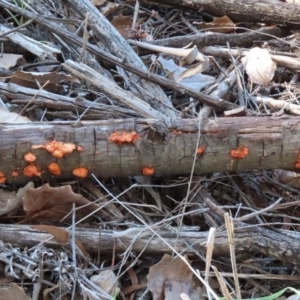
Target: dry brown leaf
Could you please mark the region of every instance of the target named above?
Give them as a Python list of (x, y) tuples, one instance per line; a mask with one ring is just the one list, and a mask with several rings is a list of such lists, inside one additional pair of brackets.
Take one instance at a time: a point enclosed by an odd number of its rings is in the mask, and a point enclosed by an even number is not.
[(224, 16), (222, 17), (218, 17), (214, 18), (213, 22), (208, 23), (202, 22), (194, 22), (194, 24), (197, 24), (200, 29), (203, 29), (208, 30), (214, 32), (224, 33), (228, 33), (235, 32), (235, 25), (232, 21), (228, 16)]
[(49, 81), (48, 86), (47, 84), (48, 87), (52, 85), (54, 89), (56, 85), (61, 82), (73, 82), (80, 83), (80, 81), (75, 77), (61, 73), (53, 72), (26, 72), (18, 70), (18, 71), (14, 72), (10, 82), (18, 85), (30, 88), (38, 88), (36, 81), (36, 80), (42, 85)]
[(0, 191), (0, 216), (5, 214), (10, 213), (10, 215), (16, 210), (22, 206), (22, 199), (28, 189), (29, 188), (33, 188), (34, 186), (33, 182), (29, 182), (25, 187), (19, 189), (17, 193), (13, 192), (6, 191), (2, 189)]
[[(55, 239), (55, 240), (63, 245), (69, 244), (70, 241), (69, 236), (69, 232), (63, 228), (57, 227), (58, 226), (42, 225), (32, 225), (31, 228), (42, 231), (44, 231), (52, 235)], [(75, 239), (75, 243), (76, 245), (80, 250), (82, 254), (86, 257), (90, 256), (89, 255), (89, 254), (86, 250), (81, 242), (77, 239)]]
[[(27, 217), (36, 221), (59, 221), (67, 215), (69, 215), (66, 220), (70, 221), (71, 217), (71, 212), (74, 202), (76, 207), (76, 220), (80, 219), (93, 212), (100, 207), (96, 204), (91, 202), (79, 194), (74, 193), (70, 185), (61, 187), (53, 188), (48, 185), (50, 184), (45, 184), (37, 189), (29, 188), (25, 195), (23, 199), (23, 207), (26, 213)], [(85, 206), (81, 208), (81, 206)]]
[(8, 70), (16, 65), (19, 59), (20, 59), (24, 56), (20, 55), (14, 54), (9, 54), (3, 53), (5, 54), (0, 55), (0, 68), (3, 68)]
[(194, 48), (188, 49), (189, 51), (187, 55), (181, 59), (180, 63), (179, 64), (180, 66), (192, 64), (195, 61), (199, 61), (203, 63), (202, 67), (203, 67), (202, 71), (198, 71), (200, 72), (205, 71), (209, 69), (209, 59), (204, 55), (200, 52), (196, 46), (192, 47)]
[(250, 50), (245, 57), (242, 58), (242, 62), (245, 67), (246, 72), (248, 75), (251, 82), (259, 84), (265, 84), (270, 82), (274, 76), (277, 65), (272, 59), (270, 55), (268, 50), (256, 47)]
[(131, 29), (132, 23), (132, 17), (130, 16), (125, 16), (121, 13), (115, 16), (114, 16), (111, 22), (112, 24), (124, 38), (128, 38), (132, 37)]
[(26, 295), (23, 289), (16, 284), (11, 282), (8, 288), (1, 288), (0, 291), (0, 300), (30, 300), (30, 297)]
[(180, 257), (173, 258), (166, 253), (158, 264), (152, 266), (149, 270), (148, 279), (148, 287), (151, 292), (153, 296), (153, 300), (180, 300), (180, 294), (185, 293), (192, 300), (198, 300), (202, 298), (201, 293), (198, 289), (196, 290), (193, 283), (193, 273), (186, 264)]

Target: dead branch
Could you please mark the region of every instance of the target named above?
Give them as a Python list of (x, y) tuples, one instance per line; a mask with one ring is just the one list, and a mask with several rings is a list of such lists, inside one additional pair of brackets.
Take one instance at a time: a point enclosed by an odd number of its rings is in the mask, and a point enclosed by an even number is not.
[[(285, 37), (289, 35), (289, 31), (283, 28), (273, 27), (266, 27), (260, 29), (256, 31), (247, 31), (247, 32), (229, 35), (229, 34), (213, 32), (200, 32), (196, 34), (171, 37), (169, 38), (159, 39), (148, 43), (150, 44), (159, 46), (181, 48), (191, 44), (201, 48), (205, 46), (225, 45), (226, 46), (228, 42), (231, 47), (243, 47), (252, 46), (254, 41), (262, 41), (264, 42), (274, 38), (275, 37)], [(140, 55), (146, 54), (150, 52), (146, 49), (140, 49)]]
[(234, 21), (260, 23), (262, 22), (267, 23), (274, 23), (280, 25), (288, 26), (296, 28), (300, 23), (299, 17), (300, 9), (300, 5), (270, 0), (234, 0), (230, 1), (216, 0), (197, 0), (193, 1), (185, 0), (180, 1), (166, 0), (144, 0), (141, 2), (147, 3), (171, 6), (171, 7), (192, 9), (195, 10), (200, 9), (217, 16), (227, 15)]
[[(48, 171), (49, 164), (55, 161), (61, 169), (60, 179), (73, 177), (72, 172), (75, 168), (84, 167), (96, 176), (103, 177), (116, 177), (142, 175), (143, 169), (149, 167), (153, 168), (154, 176), (182, 174), (191, 174), (195, 153), (198, 153), (194, 170), (194, 174), (198, 174), (218, 172), (239, 172), (248, 170), (277, 169), (293, 169), (299, 166), (300, 130), (300, 117), (275, 118), (269, 117), (237, 117), (235, 118), (200, 119), (200, 123), (194, 119), (171, 119), (160, 122), (155, 120), (139, 119), (115, 120), (76, 123), (74, 127), (71, 122), (63, 122), (16, 124), (0, 124), (0, 162), (1, 170), (8, 181), (27, 181), (31, 178), (23, 176), (23, 169), (29, 165), (24, 159), (25, 153), (32, 152), (37, 158), (35, 163), (42, 172), (41, 177), (50, 179), (53, 175)], [(73, 143), (82, 147), (82, 152), (76, 151), (61, 158), (55, 158), (45, 149), (33, 149), (35, 145), (45, 145), (54, 140), (61, 142)], [(117, 140), (112, 139), (112, 133), (126, 132), (129, 140), (123, 143)], [(19, 176), (15, 178), (11, 175), (13, 171), (19, 171)], [(198, 135), (199, 123), (201, 134), (199, 142)]]
[[(157, 235), (153, 234), (150, 230), (142, 231), (141, 228), (134, 228), (124, 231), (101, 230), (101, 235), (99, 229), (83, 228), (76, 228), (76, 237), (85, 247), (90, 254), (97, 253), (100, 247), (101, 253), (110, 253), (114, 247), (119, 254), (129, 249), (133, 252), (155, 255), (168, 253), (172, 254), (172, 249), (163, 241), (165, 241), (177, 251), (188, 255), (195, 256), (199, 253), (205, 255), (206, 249), (205, 244), (209, 232), (181, 232), (177, 241), (177, 232), (157, 231)], [(300, 260), (300, 251), (299, 247), (300, 237), (296, 232), (293, 236), (287, 234), (273, 231), (260, 227), (248, 227), (244, 224), (240, 224), (235, 230), (234, 242), (237, 255), (239, 252), (246, 253), (259, 254), (274, 258), (286, 263), (299, 264)], [(56, 248), (62, 246), (51, 239), (52, 235), (33, 230), (30, 226), (24, 225), (16, 225), (0, 224), (0, 240), (6, 243), (10, 243), (19, 247), (32, 247), (44, 241), (47, 245)], [(226, 231), (217, 232), (214, 245), (214, 256), (227, 256), (229, 252), (228, 239)]]

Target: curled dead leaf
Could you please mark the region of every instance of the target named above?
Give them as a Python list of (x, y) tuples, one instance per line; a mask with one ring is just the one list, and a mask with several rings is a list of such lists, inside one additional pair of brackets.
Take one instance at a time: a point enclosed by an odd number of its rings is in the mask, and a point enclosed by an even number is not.
[(70, 220), (71, 216), (70, 212), (72, 211), (74, 202), (76, 209), (76, 219), (80, 219), (93, 212), (97, 210), (100, 207), (96, 204), (91, 202), (79, 194), (74, 193), (70, 185), (59, 187), (53, 188), (48, 185), (50, 184), (45, 184), (38, 188), (29, 188), (26, 193), (23, 199), (23, 207), (27, 217), (31, 219), (42, 221), (48, 220), (49, 221), (59, 221), (65, 217), (68, 216), (65, 220)]

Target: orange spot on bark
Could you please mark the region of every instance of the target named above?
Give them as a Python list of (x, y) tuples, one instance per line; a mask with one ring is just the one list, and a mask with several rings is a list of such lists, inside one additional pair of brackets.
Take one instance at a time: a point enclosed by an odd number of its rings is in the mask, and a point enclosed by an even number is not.
[(249, 149), (247, 147), (243, 147), (241, 146), (235, 149), (232, 149), (230, 152), (231, 157), (235, 159), (242, 159), (246, 157), (249, 153)]
[(5, 177), (3, 172), (0, 172), (0, 183), (4, 183), (6, 181), (6, 177)]
[(174, 130), (173, 133), (175, 134), (182, 135), (182, 131), (178, 130), (179, 131)]
[(73, 175), (74, 175), (80, 178), (84, 178), (87, 177), (88, 173), (88, 169), (87, 169), (83, 167), (78, 167), (80, 168), (76, 168), (72, 171)]
[(300, 168), (300, 154), (299, 152), (297, 159), (297, 160), (294, 166), (296, 168)]
[(202, 155), (200, 154), (204, 153), (206, 147), (205, 146), (201, 146), (197, 148), (197, 153), (196, 151), (197, 155)]
[(51, 141), (53, 142), (46, 143), (45, 145), (34, 145), (30, 148), (33, 149), (45, 149), (55, 157), (57, 158), (61, 158), (66, 155), (71, 154), (77, 147), (75, 144), (59, 142), (55, 140)]
[(19, 174), (18, 171), (13, 171), (11, 174), (12, 177), (16, 177), (20, 175)]
[(58, 164), (54, 162), (52, 162), (48, 167), (49, 171), (53, 174), (58, 176), (59, 175), (61, 174), (60, 168)]
[(141, 139), (141, 138), (138, 133), (134, 132), (136, 131), (131, 132), (127, 132), (124, 131), (120, 132), (116, 132), (112, 133), (108, 139), (109, 140), (114, 143), (119, 144), (128, 143), (132, 143), (134, 144), (137, 140)]
[(27, 167), (24, 168), (23, 173), (25, 176), (32, 177), (36, 176), (40, 177), (43, 172), (41, 171), (39, 167), (37, 167), (34, 163), (30, 163)]
[(32, 153), (30, 152), (24, 155), (24, 157), (25, 161), (29, 163), (32, 163), (36, 161), (36, 156)]
[(155, 170), (154, 169), (153, 167), (149, 166), (148, 167), (144, 167), (142, 170), (143, 175), (148, 176), (149, 176), (153, 175)]

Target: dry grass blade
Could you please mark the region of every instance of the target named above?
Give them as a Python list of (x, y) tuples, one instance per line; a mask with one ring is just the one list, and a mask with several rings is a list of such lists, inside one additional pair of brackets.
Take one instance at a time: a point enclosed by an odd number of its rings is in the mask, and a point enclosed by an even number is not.
[(229, 292), (226, 285), (225, 281), (222, 276), (219, 272), (217, 268), (214, 266), (212, 266), (212, 268), (214, 271), (219, 283), (223, 294), (226, 299), (227, 300), (232, 300), (231, 294)]
[[(207, 248), (206, 257), (205, 274), (205, 278), (204, 278), (208, 285), (209, 285), (209, 272), (211, 265), (212, 256), (213, 252), (214, 244), (215, 233), (216, 229), (214, 228), (210, 228), (209, 232), (208, 237), (206, 248)], [(208, 296), (209, 300), (213, 299), (211, 298), (212, 296), (210, 292), (208, 290)]]
[(231, 216), (230, 217), (228, 212), (224, 216), (226, 226), (228, 237), (228, 241), (229, 245), (231, 262), (232, 266), (234, 279), (237, 297), (238, 300), (240, 300), (242, 299), (241, 294), (238, 276), (237, 271), (236, 258), (235, 254), (234, 237), (234, 227)]

